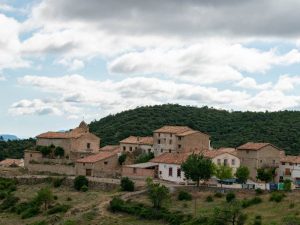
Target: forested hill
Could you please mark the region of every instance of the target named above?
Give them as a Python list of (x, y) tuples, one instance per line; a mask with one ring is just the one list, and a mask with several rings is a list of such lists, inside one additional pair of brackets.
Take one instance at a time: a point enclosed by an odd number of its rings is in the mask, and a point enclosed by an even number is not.
[(289, 154), (300, 154), (300, 111), (262, 112), (239, 112), (241, 111), (232, 112), (205, 107), (200, 108), (188, 106), (172, 105), (163, 105), (144, 107), (140, 107), (135, 109), (122, 112), (115, 115), (110, 115), (97, 121), (90, 123), (90, 131), (101, 137), (102, 146), (109, 144), (116, 144), (121, 140), (131, 135), (143, 136), (148, 135), (152, 135), (152, 131), (164, 125), (186, 125), (203, 132), (208, 133), (211, 137), (213, 147), (236, 147), (248, 141), (263, 142), (270, 142), (283, 149)]

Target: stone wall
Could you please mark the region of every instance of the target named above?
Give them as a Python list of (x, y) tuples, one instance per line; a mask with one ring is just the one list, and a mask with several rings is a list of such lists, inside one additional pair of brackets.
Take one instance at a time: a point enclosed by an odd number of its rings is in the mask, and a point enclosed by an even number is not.
[(43, 164), (28, 164), (27, 168), (30, 173), (35, 173), (40, 172), (57, 174), (70, 175), (75, 175), (75, 168), (74, 166), (70, 166), (57, 164), (53, 165)]

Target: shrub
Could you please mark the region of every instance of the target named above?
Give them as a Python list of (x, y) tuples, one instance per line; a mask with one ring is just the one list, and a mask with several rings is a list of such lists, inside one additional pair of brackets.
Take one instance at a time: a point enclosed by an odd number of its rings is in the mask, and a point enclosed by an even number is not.
[(270, 201), (272, 201), (277, 202), (277, 203), (282, 201), (282, 200), (285, 196), (285, 194), (284, 193), (276, 192), (272, 192), (270, 197)]
[(71, 197), (67, 197), (66, 200), (67, 201), (72, 201), (72, 198)]
[(74, 188), (79, 191), (81, 190), (82, 186), (84, 186), (84, 185), (88, 187), (88, 180), (85, 176), (79, 175), (81, 176), (77, 176), (74, 181)]
[(246, 199), (245, 198), (242, 202), (242, 207), (245, 208), (249, 207), (253, 205), (259, 204), (263, 201), (262, 200), (261, 198), (256, 196), (256, 197), (253, 198), (248, 200)]
[(80, 190), (83, 192), (87, 192), (88, 191), (88, 187), (85, 185), (83, 185)]
[(117, 197), (114, 197), (110, 202), (109, 208), (112, 212), (121, 211), (122, 208), (124, 204), (124, 201), (121, 199)]
[(19, 198), (14, 196), (10, 194), (3, 200), (3, 201), (0, 206), (0, 211), (10, 210), (10, 209), (14, 207), (19, 200)]
[(300, 219), (297, 217), (293, 215), (288, 215), (290, 216), (285, 216), (282, 221), (284, 223), (281, 225), (300, 225)]
[(258, 188), (259, 189), (255, 189), (256, 195), (260, 195), (264, 193), (264, 191), (262, 189)]
[(123, 164), (125, 161), (127, 157), (126, 153), (122, 153), (118, 158), (118, 161), (119, 165), (123, 165)]
[(121, 180), (121, 190), (124, 191), (130, 191), (130, 192), (134, 191), (134, 182), (127, 177), (123, 177)]
[(63, 213), (67, 212), (70, 208), (70, 206), (69, 205), (61, 204), (63, 205), (59, 204), (56, 204), (56, 205), (52, 207), (52, 208), (47, 211), (48, 216), (49, 215), (59, 213)]
[(217, 192), (213, 195), (218, 198), (222, 198), (224, 196), (221, 192)]
[(152, 159), (154, 158), (154, 153), (150, 152), (151, 153), (143, 153), (139, 155), (135, 161), (135, 163), (143, 163), (147, 162)]
[(58, 188), (56, 187), (60, 187), (65, 179), (66, 178), (55, 178), (52, 180), (53, 186), (53, 187)]
[(254, 220), (254, 221), (253, 225), (262, 225), (262, 217), (259, 215), (257, 215)]
[(67, 220), (62, 224), (65, 225), (77, 225), (78, 223), (76, 221), (72, 220)]
[(230, 192), (228, 194), (227, 192), (226, 199), (227, 202), (233, 202), (231, 201), (235, 200), (236, 197), (235, 194), (236, 193)]
[(291, 191), (291, 184), (292, 184), (291, 180), (284, 180), (284, 187), (283, 185), (284, 191)]
[(39, 211), (39, 206), (35, 205), (32, 206), (26, 209), (21, 214), (21, 218), (24, 219), (30, 218), (35, 216), (39, 214), (40, 210)]
[(55, 156), (60, 156), (60, 157), (64, 156), (64, 149), (63, 148), (58, 146), (58, 147), (55, 148), (54, 152)]
[(289, 208), (291, 209), (295, 207), (295, 202), (294, 204), (293, 202), (289, 204)]
[(213, 197), (210, 195), (206, 197), (206, 201), (209, 202), (213, 202)]
[(180, 191), (178, 195), (178, 200), (183, 201), (184, 200), (188, 201), (192, 200), (192, 195), (189, 193), (185, 191)]

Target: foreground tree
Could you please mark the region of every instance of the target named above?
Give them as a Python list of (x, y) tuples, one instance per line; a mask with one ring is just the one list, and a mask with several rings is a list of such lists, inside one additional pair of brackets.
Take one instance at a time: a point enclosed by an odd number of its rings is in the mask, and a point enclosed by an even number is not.
[(248, 168), (249, 167), (244, 166), (240, 166), (237, 170), (235, 174), (236, 178), (242, 183), (243, 183), (243, 184), (247, 182), (248, 178), (249, 178), (250, 172)]
[[(216, 166), (215, 170), (215, 174), (217, 178), (221, 180), (228, 179), (232, 178), (233, 176), (232, 172), (232, 168), (228, 166), (224, 165), (219, 165), (217, 166)], [(222, 186), (222, 181), (221, 183), (221, 188)]]
[(84, 176), (80, 175), (81, 176), (77, 176), (74, 180), (74, 188), (79, 191), (80, 191), (83, 186), (84, 186), (88, 187), (88, 183), (89, 183), (88, 179)]
[(261, 168), (257, 169), (257, 177), (256, 177), (257, 179), (262, 181), (265, 182), (265, 188), (266, 190), (266, 186), (267, 182), (270, 182), (273, 178), (273, 168)]
[(44, 210), (47, 210), (51, 202), (53, 201), (54, 197), (52, 191), (48, 188), (43, 188), (38, 191), (35, 201), (36, 199), (36, 202), (44, 205)]
[(153, 183), (153, 181), (151, 178), (147, 178), (147, 182), (148, 196), (152, 203), (154, 208), (159, 209), (160, 209), (164, 201), (165, 201), (170, 198), (169, 194), (169, 191), (167, 187), (158, 183)]
[(213, 173), (214, 168), (211, 159), (206, 158), (202, 155), (197, 154), (193, 154), (188, 157), (188, 158), (181, 166), (182, 171), (185, 173), (185, 177), (194, 181), (198, 184), (196, 185), (199, 186), (200, 179), (201, 180), (206, 180), (210, 179)]

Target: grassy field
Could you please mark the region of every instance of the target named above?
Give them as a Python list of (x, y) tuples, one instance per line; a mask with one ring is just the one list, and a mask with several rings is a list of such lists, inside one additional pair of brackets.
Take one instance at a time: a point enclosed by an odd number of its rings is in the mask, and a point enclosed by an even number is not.
[[(21, 219), (19, 215), (12, 213), (0, 213), (0, 225), (23, 225), (45, 220), (48, 224), (69, 225), (100, 225), (108, 225), (112, 224), (129, 225), (138, 225), (143, 224), (147, 225), (162, 224), (162, 221), (149, 221), (141, 220), (135, 217), (123, 214), (113, 214), (107, 211), (107, 206), (112, 197), (121, 194), (116, 189), (109, 192), (98, 191), (78, 192), (66, 187), (52, 188), (51, 189), (57, 198), (56, 203), (67, 204), (72, 206), (66, 213), (59, 213), (52, 215), (48, 215), (42, 213), (35, 217), (27, 219)], [(287, 215), (296, 215), (300, 219), (300, 192), (288, 193), (281, 203), (269, 202), (270, 194), (267, 193), (259, 196), (263, 199), (263, 202), (257, 205), (251, 206), (243, 210), (248, 216), (247, 224), (252, 225), (255, 216), (260, 215), (264, 224), (269, 225), (274, 224), (281, 225), (283, 217)], [(172, 211), (179, 211), (189, 213), (196, 216), (203, 215), (208, 215), (212, 214), (214, 208), (225, 203), (225, 197), (220, 198), (214, 197), (214, 193), (208, 192), (193, 192), (193, 201), (178, 201), (176, 197), (178, 193), (173, 193), (171, 198), (165, 206)], [(48, 186), (50, 184), (30, 185), (20, 185), (14, 194), (22, 200), (19, 201), (24, 201), (32, 199), (40, 188)], [(146, 195), (133, 197), (131, 200), (151, 205)], [(255, 197), (255, 193), (237, 193), (237, 198), (241, 200), (247, 198)], [(213, 196), (213, 202), (207, 202), (206, 199), (208, 195)]]

